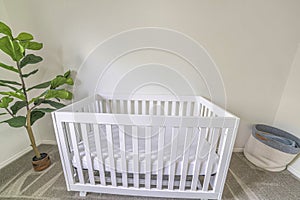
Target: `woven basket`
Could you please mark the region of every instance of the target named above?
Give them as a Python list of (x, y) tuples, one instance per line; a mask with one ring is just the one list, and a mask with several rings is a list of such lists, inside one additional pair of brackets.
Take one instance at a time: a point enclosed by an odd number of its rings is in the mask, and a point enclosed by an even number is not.
[(258, 124), (253, 126), (253, 130), (251, 135), (246, 144), (244, 150), (244, 154), (248, 160), (257, 166), (266, 170), (271, 171), (280, 171), (284, 170), (289, 163), (299, 154), (300, 150), (300, 139), (291, 134), (284, 131), (267, 125)]

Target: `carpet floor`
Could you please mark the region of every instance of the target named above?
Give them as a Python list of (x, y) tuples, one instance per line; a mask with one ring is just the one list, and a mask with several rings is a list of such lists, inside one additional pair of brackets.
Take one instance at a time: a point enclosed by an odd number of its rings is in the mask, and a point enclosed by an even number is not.
[[(49, 154), (51, 158), (52, 164), (48, 169), (42, 172), (34, 172), (30, 162), (33, 152), (28, 153), (0, 170), (0, 199), (38, 199), (42, 200), (55, 199), (92, 199), (103, 199), (130, 200), (128, 199), (140, 200), (161, 199), (159, 198), (124, 196), (90, 193), (84, 198), (79, 196), (78, 192), (67, 192), (63, 173), (59, 156), (57, 146), (53, 145), (41, 145), (40, 150)], [(234, 153), (231, 162), (223, 194), (223, 200), (296, 200), (300, 199), (300, 181), (287, 171), (277, 173), (267, 172), (256, 167), (246, 160), (242, 153)]]

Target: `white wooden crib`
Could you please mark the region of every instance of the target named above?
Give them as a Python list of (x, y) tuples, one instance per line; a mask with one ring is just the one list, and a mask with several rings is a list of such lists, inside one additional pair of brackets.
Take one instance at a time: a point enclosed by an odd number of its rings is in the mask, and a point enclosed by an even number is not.
[(136, 95), (132, 97), (125, 95), (97, 95), (85, 99), (52, 113), (53, 121), (67, 187), (69, 191), (79, 191), (82, 196), (89, 192), (161, 197), (209, 199), (221, 199), (237, 130), (240, 119), (200, 96), (182, 96), (176, 97), (169, 95)]

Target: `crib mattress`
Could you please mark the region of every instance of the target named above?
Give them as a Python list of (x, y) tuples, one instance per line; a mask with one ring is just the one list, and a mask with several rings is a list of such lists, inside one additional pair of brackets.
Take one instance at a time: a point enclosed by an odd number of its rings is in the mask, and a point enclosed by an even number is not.
[[(96, 150), (93, 132), (89, 132), (88, 137), (89, 138), (90, 152), (93, 168), (95, 171), (100, 169), (99, 163), (100, 163), (96, 153)], [(207, 167), (207, 158), (209, 153), (210, 145), (205, 139), (199, 158), (201, 160), (200, 169), (199, 171), (200, 175), (204, 175)], [(101, 138), (101, 149), (102, 153), (103, 163), (105, 167), (105, 171), (110, 171), (110, 162), (108, 154), (107, 142), (106, 139)], [(126, 149), (127, 171), (129, 173), (133, 173), (133, 159), (132, 146), (126, 142)], [(141, 144), (139, 147), (139, 173), (143, 174), (147, 173), (146, 168), (145, 150)], [(189, 153), (188, 169), (187, 171), (188, 175), (193, 175), (194, 166), (195, 162), (195, 154), (191, 152), (196, 152), (196, 145), (192, 145), (189, 147), (190, 155)], [(88, 164), (83, 142), (82, 141), (78, 143), (79, 156), (80, 154), (81, 167), (84, 169), (88, 169)], [(167, 146), (163, 149), (164, 153), (164, 165), (163, 174), (168, 176), (169, 172), (170, 160), (170, 146)], [(120, 173), (122, 173), (121, 162), (121, 153), (119, 148), (114, 148), (115, 170)], [(158, 170), (157, 168), (158, 164), (157, 159), (157, 152), (151, 154), (151, 174), (157, 174)], [(183, 155), (177, 154), (175, 162), (175, 174), (180, 176), (182, 167), (182, 161)], [(219, 156), (214, 151), (211, 154), (212, 162), (212, 174), (216, 173), (217, 169), (217, 165), (219, 160)], [(117, 147), (119, 142), (116, 136), (118, 133), (118, 128), (113, 126), (112, 130), (113, 136), (116, 137), (113, 141), (115, 147)], [(72, 164), (75, 168), (79, 167), (74, 156), (72, 158)], [(178, 148), (182, 148), (184, 144), (178, 144)], [(156, 144), (155, 140), (153, 143)], [(153, 149), (155, 150), (155, 146)]]

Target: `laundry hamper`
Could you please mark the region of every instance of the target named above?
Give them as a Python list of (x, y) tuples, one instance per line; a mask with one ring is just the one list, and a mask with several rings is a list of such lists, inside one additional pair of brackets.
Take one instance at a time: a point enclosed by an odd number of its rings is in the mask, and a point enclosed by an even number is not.
[(257, 166), (266, 170), (275, 172), (284, 170), (289, 163), (299, 154), (300, 150), (300, 139), (293, 135), (285, 131), (266, 125), (258, 124), (253, 126), (253, 130), (251, 135), (246, 144), (244, 150), (244, 154), (248, 160)]

